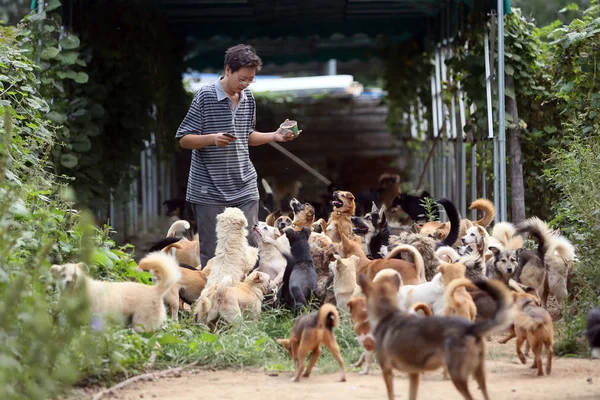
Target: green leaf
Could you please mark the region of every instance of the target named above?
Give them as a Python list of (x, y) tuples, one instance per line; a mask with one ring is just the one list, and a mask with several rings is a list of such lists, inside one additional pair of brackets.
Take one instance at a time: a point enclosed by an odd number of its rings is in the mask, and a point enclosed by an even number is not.
[(215, 334), (214, 334), (207, 332), (202, 332), (199, 339), (204, 342), (211, 343), (213, 343), (217, 341), (218, 340), (218, 336)]
[(47, 16), (45, 11), (40, 12), (42, 13), (36, 13), (28, 16), (28, 19), (29, 21), (38, 22), (45, 20)]
[(72, 65), (76, 63), (78, 58), (78, 53), (74, 51), (66, 51), (68, 52), (63, 52), (59, 57), (60, 61), (63, 63), (68, 65)]
[(78, 140), (73, 142), (72, 144), (72, 148), (75, 152), (80, 153), (84, 153), (90, 151), (92, 147), (92, 144), (90, 140), (87, 136), (81, 136)]
[(558, 131), (557, 127), (552, 125), (553, 126), (546, 126), (544, 127), (544, 131), (551, 134), (552, 133), (554, 133)]
[(46, 118), (58, 124), (64, 124), (68, 119), (67, 115), (55, 111), (51, 111), (45, 115)]
[(71, 169), (77, 166), (78, 162), (78, 160), (76, 156), (72, 154), (63, 154), (60, 158), (60, 164), (67, 168)]
[(505, 90), (505, 96), (506, 96), (512, 99), (516, 99), (516, 96), (514, 87), (506, 87)]
[(568, 82), (562, 86), (559, 91), (562, 93), (567, 93), (571, 91), (574, 88), (575, 84), (574, 82)]
[(54, 47), (47, 47), (41, 52), (40, 57), (42, 59), (47, 60), (55, 58), (59, 53), (60, 52), (58, 48)]
[(513, 76), (514, 74), (514, 68), (509, 64), (505, 64), (505, 74), (510, 75), (508, 76)]
[(84, 72), (78, 72), (75, 78), (75, 81), (80, 84), (84, 84), (88, 82), (89, 78), (89, 76)]
[(567, 11), (575, 11), (579, 10), (579, 8), (578, 4), (574, 3), (570, 3), (565, 7), (559, 10), (558, 12), (560, 13), (564, 13)]
[(44, 30), (49, 33), (50, 33), (54, 31), (55, 31), (55, 27), (52, 25), (44, 25)]
[(61, 7), (61, 3), (60, 0), (49, 0), (47, 4), (44, 9), (46, 11), (52, 11)]
[(76, 35), (70, 34), (69, 35), (64, 37), (60, 39), (60, 44), (63, 49), (70, 50), (75, 49), (80, 47), (80, 40)]
[(165, 334), (158, 338), (158, 342), (162, 345), (175, 344), (183, 344), (186, 343), (174, 335), (170, 334)]

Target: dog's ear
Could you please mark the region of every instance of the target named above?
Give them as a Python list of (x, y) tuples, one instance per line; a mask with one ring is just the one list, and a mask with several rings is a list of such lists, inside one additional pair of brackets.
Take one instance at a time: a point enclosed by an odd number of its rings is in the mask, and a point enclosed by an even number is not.
[(367, 296), (369, 295), (370, 284), (367, 275), (363, 273), (360, 273), (358, 279), (358, 283), (363, 293)]
[(420, 233), (421, 229), (421, 226), (419, 224), (415, 223), (413, 223), (413, 232), (416, 233)]
[(50, 271), (52, 275), (52, 276), (57, 277), (59, 276), (62, 270), (63, 266), (61, 265), (52, 265)]
[(345, 197), (350, 200), (354, 200), (355, 198), (355, 197), (351, 192), (347, 192), (344, 194), (344, 198)]
[(346, 305), (348, 308), (350, 313), (352, 313), (352, 310), (354, 303), (353, 299), (350, 299), (346, 304)]
[(371, 212), (376, 213), (380, 212), (379, 211), (378, 207), (377, 206), (373, 200), (372, 205), (372, 207)]
[(487, 248), (494, 254), (495, 258), (496, 257), (500, 254), (501, 250), (497, 247), (495, 246), (491, 246)]
[(438, 265), (437, 270), (439, 272), (443, 274), (444, 274), (447, 268), (447, 264), (445, 263)]
[(285, 349), (289, 350), (291, 346), (290, 345), (290, 339), (276, 339), (277, 342), (282, 345)]
[(80, 262), (76, 264), (78, 272), (89, 273), (90, 271), (89, 266), (83, 262)]
[(337, 254), (333, 254), (333, 256), (337, 261), (341, 261), (342, 259), (342, 257), (341, 256)]

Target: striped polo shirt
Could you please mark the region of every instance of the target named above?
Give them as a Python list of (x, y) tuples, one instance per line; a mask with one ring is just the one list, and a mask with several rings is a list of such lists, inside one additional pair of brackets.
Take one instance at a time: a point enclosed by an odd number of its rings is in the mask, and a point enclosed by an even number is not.
[(214, 84), (204, 86), (196, 93), (186, 116), (180, 125), (176, 135), (178, 139), (188, 134), (232, 133), (238, 138), (224, 147), (218, 147), (213, 144), (198, 150), (192, 150), (192, 155), (186, 195), (187, 202), (204, 205), (221, 206), (238, 206), (248, 201), (259, 199), (256, 171), (249, 157), (248, 140), (255, 127), (256, 103), (251, 91), (247, 88), (241, 92), (237, 107), (233, 110), (233, 103), (226, 95), (219, 78)]

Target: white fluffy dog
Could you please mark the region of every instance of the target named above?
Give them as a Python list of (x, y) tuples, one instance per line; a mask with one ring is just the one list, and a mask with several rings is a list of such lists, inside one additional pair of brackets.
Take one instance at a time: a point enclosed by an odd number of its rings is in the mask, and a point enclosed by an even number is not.
[(202, 308), (208, 303), (202, 301), (207, 297), (212, 297), (216, 291), (217, 286), (226, 276), (230, 276), (233, 284), (242, 282), (250, 270), (256, 263), (258, 256), (258, 249), (249, 245), (247, 239), (248, 232), (247, 228), (248, 224), (246, 217), (239, 208), (228, 207), (216, 217), (216, 229), (217, 241), (215, 255), (209, 262), (207, 266), (209, 270), (206, 284), (200, 296), (194, 305), (193, 310), (197, 321), (202, 321), (201, 316), (207, 315), (209, 311)]
[(270, 226), (260, 220), (257, 225), (253, 227), (253, 231), (256, 237), (259, 248), (259, 265), (256, 271), (267, 273), (273, 281), (273, 285), (279, 285), (282, 281), (284, 272), (287, 264), (287, 260), (282, 253), (284, 249), (286, 253), (290, 253), (289, 240), (287, 243), (287, 248), (280, 238), (286, 236), (280, 234), (279, 230), (275, 227)]
[(181, 275), (177, 261), (173, 256), (162, 252), (154, 252), (145, 256), (139, 263), (139, 268), (146, 271), (155, 270), (160, 280), (158, 284), (153, 286), (135, 282), (108, 282), (95, 280), (83, 273), (84, 263), (57, 265), (51, 266), (51, 273), (58, 281), (59, 285), (63, 288), (81, 284), (85, 285), (85, 291), (89, 299), (92, 313), (100, 316), (117, 315), (130, 321), (131, 326), (138, 332), (151, 332), (160, 327), (167, 318), (164, 302), (164, 296), (180, 279)]
[(249, 246), (247, 239), (247, 228), (248, 224), (245, 216), (239, 208), (231, 207), (227, 207), (221, 214), (217, 215), (216, 231), (217, 241), (215, 255), (211, 260), (210, 271), (207, 280), (206, 289), (213, 284), (221, 282), (224, 277), (228, 275), (232, 277), (234, 283), (241, 282), (245, 277), (248, 271), (255, 265), (258, 255), (258, 249)]

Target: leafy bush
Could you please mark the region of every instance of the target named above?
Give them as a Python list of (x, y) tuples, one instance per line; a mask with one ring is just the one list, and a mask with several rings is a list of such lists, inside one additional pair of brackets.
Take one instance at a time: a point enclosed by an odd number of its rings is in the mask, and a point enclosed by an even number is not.
[(547, 36), (552, 40), (550, 44), (554, 92), (559, 101), (559, 108), (566, 136), (562, 146), (554, 148), (545, 176), (561, 194), (561, 201), (556, 203), (556, 217), (553, 221), (554, 225), (564, 231), (577, 247), (579, 262), (575, 265), (571, 282), (572, 301), (560, 331), (560, 340), (557, 344), (557, 353), (587, 353), (587, 347), (583, 335), (585, 316), (591, 308), (599, 304), (598, 291), (600, 284), (600, 272), (596, 266), (600, 251), (598, 244), (600, 237), (600, 193), (598, 165), (600, 150), (600, 82), (598, 78), (598, 55), (600, 51), (600, 6), (594, 6), (586, 11), (582, 19), (575, 19), (570, 25), (557, 28)]

